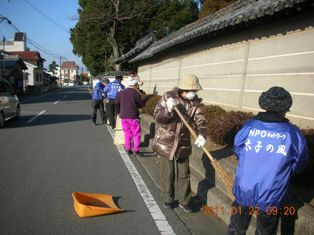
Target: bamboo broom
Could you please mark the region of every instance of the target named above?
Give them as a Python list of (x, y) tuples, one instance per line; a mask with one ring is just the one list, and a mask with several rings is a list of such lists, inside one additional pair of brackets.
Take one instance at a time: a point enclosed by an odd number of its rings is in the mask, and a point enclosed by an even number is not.
[[(213, 157), (205, 147), (203, 145), (202, 150), (204, 151), (211, 162), (214, 168), (217, 173), (218, 177), (222, 180), (226, 188), (227, 192), (232, 200), (234, 200), (234, 196), (232, 192), (233, 180), (233, 179), (223, 168), (216, 159), (213, 158)], [(197, 138), (197, 134), (196, 133), (193, 129), (188, 123), (185, 119), (184, 117), (176, 106), (174, 106), (174, 109), (179, 116), (182, 120), (185, 125), (189, 130), (192, 135), (195, 139)]]

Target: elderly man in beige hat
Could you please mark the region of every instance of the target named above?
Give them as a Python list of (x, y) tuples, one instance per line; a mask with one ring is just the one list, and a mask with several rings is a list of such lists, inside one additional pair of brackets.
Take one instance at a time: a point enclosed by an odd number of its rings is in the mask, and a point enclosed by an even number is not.
[[(189, 157), (191, 153), (191, 144), (190, 133), (178, 115), (174, 111), (174, 106), (177, 106), (187, 121), (195, 126), (198, 134), (198, 136), (194, 144), (200, 147), (204, 146), (207, 133), (207, 123), (200, 106), (201, 100), (197, 95), (197, 92), (202, 89), (196, 76), (192, 74), (188, 74), (181, 79), (178, 87), (171, 91), (165, 93), (156, 106), (153, 115), (158, 125), (153, 143), (153, 148), (160, 157), (161, 171), (161, 189), (165, 208), (173, 208), (174, 204), (174, 199), (177, 199), (180, 207), (186, 212), (193, 212), (190, 205), (191, 195), (190, 180)], [(176, 191), (175, 188), (175, 181), (176, 183)]]

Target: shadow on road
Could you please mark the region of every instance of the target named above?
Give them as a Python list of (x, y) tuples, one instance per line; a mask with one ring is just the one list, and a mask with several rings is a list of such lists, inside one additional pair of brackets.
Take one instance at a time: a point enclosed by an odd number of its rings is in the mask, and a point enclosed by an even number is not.
[(59, 114), (61, 115), (55, 114), (46, 114), (48, 115), (43, 114), (33, 121), (34, 122), (26, 123), (34, 117), (34, 115), (29, 115), (21, 116), (20, 120), (10, 120), (6, 122), (6, 126), (5, 127), (6, 129), (11, 128), (19, 128), (33, 126), (37, 126), (55, 124), (84, 121), (87, 120), (91, 120), (91, 115), (75, 115), (73, 114), (69, 115)]

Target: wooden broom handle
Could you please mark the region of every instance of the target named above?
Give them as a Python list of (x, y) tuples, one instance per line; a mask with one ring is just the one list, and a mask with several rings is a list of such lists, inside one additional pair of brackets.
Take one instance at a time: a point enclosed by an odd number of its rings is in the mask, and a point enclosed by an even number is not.
[[(197, 138), (197, 134), (196, 133), (186, 120), (182, 114), (176, 106), (174, 106), (174, 109), (181, 119), (192, 135), (195, 139)], [(202, 149), (206, 154), (211, 161), (214, 161), (214, 158), (212, 156), (204, 146), (202, 146)]]

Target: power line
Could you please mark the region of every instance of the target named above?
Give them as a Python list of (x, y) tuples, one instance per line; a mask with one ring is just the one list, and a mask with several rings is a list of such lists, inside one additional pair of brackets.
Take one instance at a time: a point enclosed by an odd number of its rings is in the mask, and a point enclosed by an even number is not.
[[(29, 43), (39, 50), (45, 54), (46, 54), (54, 58), (59, 59), (61, 57), (63, 59), (67, 60), (67, 58), (63, 56), (58, 55), (41, 46), (41, 45), (37, 43), (33, 40), (27, 36), (26, 39), (28, 42)], [(16, 30), (14, 31), (21, 32), (11, 21), (7, 21), (11, 23), (8, 24)], [(1, 14), (0, 16), (3, 17)], [(7, 19), (9, 18), (4, 17)]]
[(70, 34), (70, 31), (62, 26), (62, 25), (57, 22), (48, 16), (43, 12), (27, 0), (24, 0), (25, 2), (26, 3), (36, 11), (46, 18), (51, 22), (61, 29), (65, 31)]

